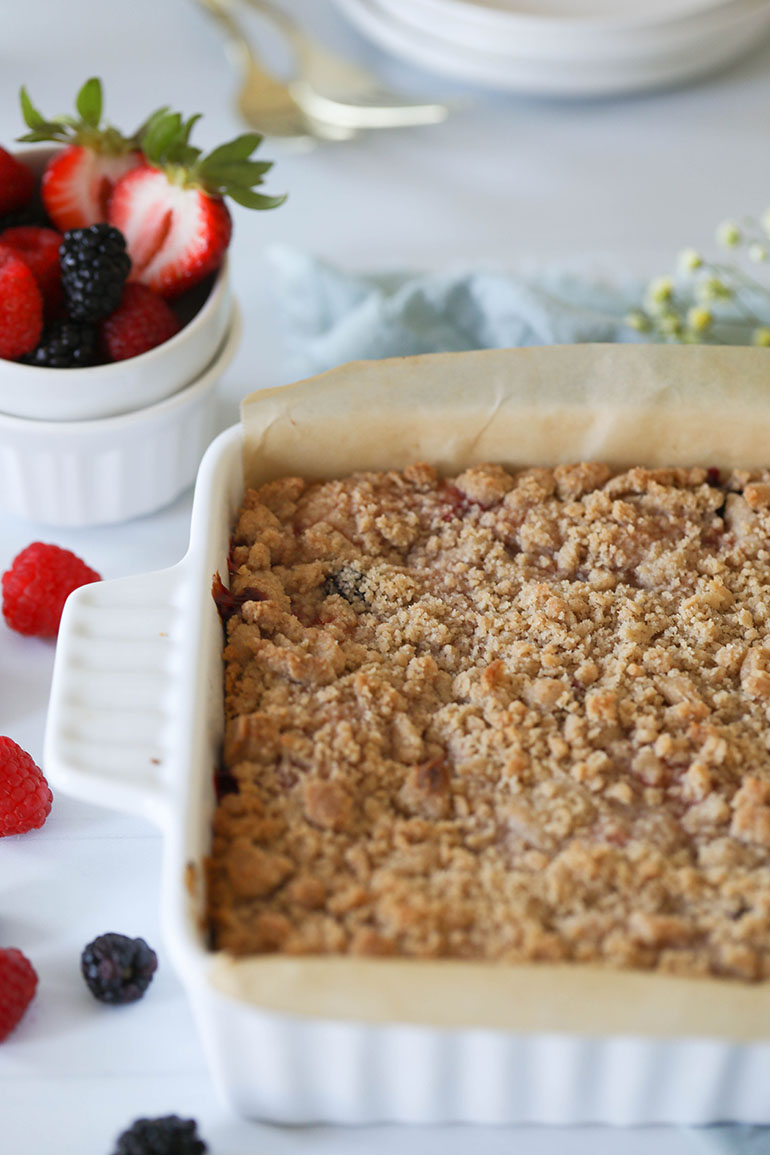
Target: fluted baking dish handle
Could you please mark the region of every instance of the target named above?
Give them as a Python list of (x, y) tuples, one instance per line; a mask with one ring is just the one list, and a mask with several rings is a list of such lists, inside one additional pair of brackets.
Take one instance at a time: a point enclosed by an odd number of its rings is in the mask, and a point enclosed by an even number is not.
[(164, 570), (86, 585), (73, 593), (66, 602), (58, 638), (44, 748), (44, 769), (54, 787), (87, 801), (136, 814), (164, 827), (168, 809), (169, 787), (174, 775), (175, 747), (172, 738), (179, 704), (178, 673), (182, 650), (179, 597), (182, 573), (179, 565)]

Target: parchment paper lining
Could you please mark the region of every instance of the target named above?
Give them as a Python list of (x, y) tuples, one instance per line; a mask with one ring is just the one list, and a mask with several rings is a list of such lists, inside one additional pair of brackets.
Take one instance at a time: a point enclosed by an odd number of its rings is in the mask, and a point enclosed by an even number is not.
[[(243, 401), (244, 473), (249, 486), (292, 472), (310, 479), (339, 476), (358, 469), (400, 468), (423, 459), (450, 473), (483, 460), (518, 466), (600, 460), (616, 466), (700, 465), (725, 469), (770, 464), (770, 351), (750, 348), (583, 345), (434, 355), (349, 365), (292, 386), (256, 392)], [(224, 993), (273, 1011), (321, 1018), (592, 1035), (703, 1036), (752, 1041), (770, 1037), (770, 984), (746, 985), (731, 980), (689, 979), (580, 966), (507, 966), (479, 963), (266, 956), (239, 960), (213, 954), (210, 979)]]

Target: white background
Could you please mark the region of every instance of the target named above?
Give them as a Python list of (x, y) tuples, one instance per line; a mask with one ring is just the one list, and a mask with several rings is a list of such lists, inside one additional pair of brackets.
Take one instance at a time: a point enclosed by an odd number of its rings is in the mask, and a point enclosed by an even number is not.
[[(388, 60), (349, 29), (326, 0), (294, 0), (310, 26), (393, 82), (421, 93), (470, 97), (469, 106), (438, 128), (383, 133), (297, 155), (270, 142), (261, 151), (276, 162), (269, 191), (290, 191), (290, 202), (275, 214), (236, 210), (231, 269), (245, 321), (244, 341), (222, 383), (222, 426), (235, 419), (237, 398), (254, 388), (285, 382), (287, 364), (264, 251), (271, 242), (288, 242), (353, 270), (436, 269), (452, 264), (604, 256), (642, 276), (667, 270), (684, 244), (711, 249), (714, 226), (727, 216), (762, 212), (770, 202), (770, 44), (759, 44), (751, 56), (705, 82), (676, 91), (614, 101), (536, 101), (457, 89)], [(0, 1048), (0, 1151), (22, 1155), (102, 1155), (135, 1116), (174, 1112), (196, 1117), (213, 1155), (402, 1151), (431, 1155), (526, 1153), (530, 1155), (681, 1155), (724, 1148), (715, 1133), (660, 1129), (623, 1132), (599, 1129), (277, 1129), (234, 1120), (215, 1098), (180, 986), (165, 957), (156, 914), (161, 845), (152, 827), (57, 796), (44, 830), (0, 843), (0, 946), (19, 946), (32, 959), (40, 975), (39, 993), (20, 1028)], [(16, 93), (23, 82), (45, 114), (69, 110), (81, 81), (95, 73), (105, 80), (108, 118), (128, 129), (160, 103), (206, 114), (196, 133), (199, 143), (210, 147), (241, 130), (232, 108), (233, 82), (216, 29), (189, 0), (14, 0), (0, 16), (0, 142), (9, 147), (22, 128)], [(57, 530), (0, 516), (0, 569), (31, 540), (53, 541), (76, 550), (107, 578), (158, 568), (179, 560), (187, 546), (190, 494), (165, 511), (127, 525), (80, 531)], [(53, 645), (19, 637), (0, 623), (0, 728), (40, 759)], [(118, 1011), (94, 1003), (78, 975), (79, 952), (86, 941), (107, 930), (143, 935), (160, 953), (160, 970), (145, 1000)], [(754, 1135), (754, 1151), (770, 1149), (770, 1140)]]

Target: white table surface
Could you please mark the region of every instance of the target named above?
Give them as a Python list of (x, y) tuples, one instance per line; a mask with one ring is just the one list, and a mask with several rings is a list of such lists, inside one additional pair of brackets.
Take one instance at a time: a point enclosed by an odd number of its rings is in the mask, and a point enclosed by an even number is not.
[[(680, 90), (614, 101), (539, 101), (461, 91), (472, 103), (441, 127), (379, 134), (297, 155), (271, 142), (261, 150), (276, 162), (269, 188), (290, 193), (288, 205), (273, 214), (236, 209), (232, 272), (245, 321), (244, 341), (221, 385), (223, 427), (235, 418), (237, 399), (253, 388), (282, 383), (288, 371), (263, 253), (270, 242), (288, 242), (352, 269), (438, 268), (451, 263), (605, 255), (637, 274), (665, 271), (683, 245), (711, 246), (714, 226), (726, 216), (761, 212), (770, 202), (770, 44), (763, 43), (749, 57), (707, 81)], [(497, 1154), (514, 1150), (533, 1155), (679, 1155), (712, 1149), (712, 1134), (661, 1128), (623, 1132), (606, 1129), (326, 1128), (280, 1129), (234, 1119), (215, 1098), (182, 990), (165, 956), (156, 915), (161, 839), (149, 825), (58, 796), (45, 829), (0, 843), (0, 945), (23, 948), (40, 973), (39, 993), (18, 1031), (0, 1047), (0, 1150), (17, 1155), (107, 1155), (117, 1133), (138, 1116), (173, 1112), (196, 1117), (213, 1155), (403, 1151), (423, 1155)], [(25, 0), (3, 6), (0, 36), (0, 142), (9, 147), (22, 128), (16, 93), (23, 83), (44, 112), (68, 111), (81, 81), (96, 73), (105, 80), (108, 117), (128, 128), (156, 104), (205, 113), (196, 139), (210, 147), (240, 130), (230, 102), (235, 87), (218, 36), (208, 19), (187, 0)], [(31, 540), (53, 541), (75, 550), (106, 576), (126, 575), (174, 563), (187, 547), (190, 494), (172, 507), (126, 525), (79, 531), (53, 529), (0, 515), (0, 570)], [(0, 624), (0, 728), (40, 759), (53, 652), (52, 643), (21, 638)], [(145, 1000), (130, 1008), (111, 1010), (91, 1000), (78, 973), (80, 949), (107, 929), (144, 937), (159, 951), (160, 970)], [(460, 90), (391, 61), (348, 29), (327, 0), (293, 0), (312, 27), (387, 78), (425, 94), (457, 95)]]

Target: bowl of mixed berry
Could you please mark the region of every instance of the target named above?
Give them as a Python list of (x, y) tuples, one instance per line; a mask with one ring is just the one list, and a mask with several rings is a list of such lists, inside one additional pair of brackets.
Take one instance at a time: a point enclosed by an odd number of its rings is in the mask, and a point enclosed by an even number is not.
[(75, 114), (48, 121), (22, 89), (21, 106), (27, 129), (19, 150), (0, 148), (0, 511), (52, 526), (109, 525), (156, 511), (176, 499), (194, 480), (202, 456), (217, 430), (217, 385), (239, 341), (239, 316), (230, 288), (227, 256), (233, 228), (228, 200), (255, 210), (275, 207), (284, 200), (257, 192), (271, 163), (252, 158), (262, 137), (248, 132), (205, 154), (190, 142), (197, 115), (186, 119), (165, 107), (153, 113), (129, 136), (102, 121), (102, 83), (93, 77), (78, 91)]
[(271, 163), (252, 158), (262, 138), (248, 132), (206, 154), (189, 142), (197, 115), (186, 119), (164, 107), (154, 112), (130, 136), (103, 122), (101, 81), (93, 77), (79, 90), (75, 115), (47, 120), (22, 88), (21, 107), (28, 131), (18, 139), (25, 147), (15, 150), (0, 147), (0, 413), (42, 421), (84, 421), (128, 413), (156, 403), (189, 385), (212, 363), (228, 337), (234, 310), (226, 262), (233, 226), (227, 198), (249, 208), (274, 208), (284, 200), (257, 192)]

